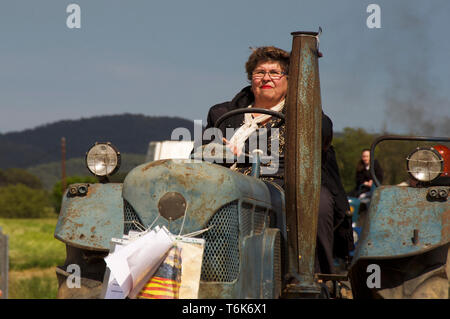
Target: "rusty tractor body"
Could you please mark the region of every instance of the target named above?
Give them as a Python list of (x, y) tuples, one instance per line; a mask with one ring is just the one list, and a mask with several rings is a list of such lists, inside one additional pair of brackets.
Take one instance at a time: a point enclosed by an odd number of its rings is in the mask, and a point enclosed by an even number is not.
[[(83, 184), (71, 185), (63, 196), (62, 206), (54, 237), (66, 244), (67, 254), (65, 265), (57, 267), (60, 298), (83, 298), (100, 297), (105, 270), (104, 258), (109, 252), (111, 238), (121, 238), (137, 225), (150, 226), (165, 226), (174, 234), (186, 234), (204, 229), (208, 229), (202, 236), (206, 241), (202, 265), (199, 298), (277, 298), (281, 296), (319, 295), (320, 288), (314, 277), (314, 258), (320, 178), (321, 103), (318, 70), (318, 32), (297, 32), (293, 34), (293, 51), (289, 73), (291, 77), (287, 100), (289, 117), (286, 124), (291, 132), (285, 169), (299, 172), (286, 179), (287, 197), (294, 204), (287, 207), (284, 190), (275, 183), (262, 181), (259, 177), (259, 155), (255, 155), (253, 165), (254, 175), (247, 176), (216, 163), (187, 159), (169, 159), (150, 162), (137, 167), (130, 171), (122, 184), (106, 183), (107, 178), (102, 178), (100, 184)], [(81, 289), (71, 289), (67, 286), (68, 268), (72, 263), (81, 267)], [(286, 280), (288, 272), (300, 280), (298, 284), (292, 284)], [(97, 145), (98, 152), (112, 145)], [(298, 200), (299, 195), (309, 196), (307, 201)]]
[[(450, 269), (449, 250), (450, 244), (450, 204), (448, 198), (450, 187), (450, 178), (444, 169), (446, 164), (444, 156), (439, 158), (433, 148), (418, 148), (412, 153), (423, 152), (424, 156), (415, 160), (419, 165), (415, 168), (408, 164), (407, 168), (411, 174), (411, 182), (398, 185), (380, 185), (373, 170), (373, 166), (375, 148), (379, 142), (393, 140), (397, 141), (442, 142), (450, 142), (450, 138), (391, 136), (383, 136), (374, 141), (371, 151), (372, 176), (377, 187), (373, 194), (369, 208), (361, 226), (362, 230), (353, 259), (349, 274), (352, 285), (352, 293), (355, 298), (448, 298)], [(431, 166), (441, 167), (439, 172), (432, 172), (437, 176), (433, 179), (427, 178), (421, 179)], [(436, 157), (436, 163), (426, 156), (434, 153)], [(376, 281), (375, 270), (379, 276)], [(412, 160), (410, 155), (407, 160)]]
[[(294, 32), (287, 99), (285, 172), (285, 190), (276, 184), (259, 178), (259, 159), (255, 154), (251, 176), (244, 175), (223, 165), (191, 159), (166, 159), (146, 163), (130, 170), (123, 183), (103, 183), (70, 185), (63, 197), (62, 206), (54, 236), (67, 245), (67, 257), (64, 265), (57, 267), (59, 286), (58, 298), (100, 298), (106, 266), (104, 259), (110, 249), (111, 238), (120, 238), (131, 230), (138, 230), (135, 225), (152, 226), (166, 226), (173, 234), (186, 234), (207, 229), (201, 236), (205, 239), (205, 249), (202, 262), (199, 298), (314, 298), (320, 296), (324, 288), (318, 282), (314, 269), (321, 170), (321, 107), (318, 65), (318, 32)], [(375, 194), (369, 218), (362, 234), (350, 273), (350, 278), (357, 297), (364, 297), (367, 274), (365, 264), (379, 257), (396, 258), (448, 247), (448, 203), (424, 203), (418, 200), (427, 194), (425, 189), (398, 189), (380, 187)], [(81, 267), (81, 289), (71, 289), (67, 284), (72, 263)], [(402, 210), (397, 209), (397, 203), (407, 197), (418, 199)], [(419, 228), (419, 241), (413, 245), (408, 239)], [(400, 223), (407, 223), (404, 234), (393, 232)], [(393, 208), (403, 215), (393, 216)]]

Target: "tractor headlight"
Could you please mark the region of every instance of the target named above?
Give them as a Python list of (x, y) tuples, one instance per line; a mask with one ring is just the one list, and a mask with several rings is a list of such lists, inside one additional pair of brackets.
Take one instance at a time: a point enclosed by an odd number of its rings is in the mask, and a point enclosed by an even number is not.
[(112, 144), (108, 142), (109, 143), (97, 143), (87, 152), (86, 157), (86, 165), (91, 173), (97, 176), (106, 176), (114, 174), (118, 170), (120, 166), (121, 160), (120, 154), (117, 150)]
[(429, 182), (435, 179), (442, 173), (443, 169), (443, 159), (441, 155), (433, 148), (418, 148), (410, 154), (407, 158), (407, 169), (409, 174), (415, 179), (422, 182)]

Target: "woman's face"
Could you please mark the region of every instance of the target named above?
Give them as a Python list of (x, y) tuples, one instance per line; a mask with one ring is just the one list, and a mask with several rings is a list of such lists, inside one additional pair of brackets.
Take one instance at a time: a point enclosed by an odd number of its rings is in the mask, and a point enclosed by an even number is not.
[(275, 71), (282, 72), (283, 70), (278, 62), (261, 62), (254, 69), (253, 73), (260, 71), (264, 71), (267, 73), (261, 78), (256, 78), (252, 77), (251, 87), (255, 97), (255, 107), (273, 107), (284, 99), (286, 95), (288, 83), (287, 76), (285, 75), (278, 79), (273, 79), (267, 74), (271, 71)]
[(364, 151), (361, 156), (362, 162), (363, 160), (364, 165), (369, 165), (370, 159), (370, 152), (368, 151)]

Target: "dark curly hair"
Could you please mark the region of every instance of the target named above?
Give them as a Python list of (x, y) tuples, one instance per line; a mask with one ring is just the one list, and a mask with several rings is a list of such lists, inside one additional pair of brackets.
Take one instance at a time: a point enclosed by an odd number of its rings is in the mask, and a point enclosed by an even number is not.
[(265, 47), (249, 48), (253, 51), (245, 65), (246, 70), (248, 79), (251, 81), (253, 72), (256, 67), (259, 63), (268, 62), (278, 62), (282, 69), (282, 71), (287, 73), (289, 68), (290, 55), (291, 54), (281, 49), (273, 46), (263, 46)]

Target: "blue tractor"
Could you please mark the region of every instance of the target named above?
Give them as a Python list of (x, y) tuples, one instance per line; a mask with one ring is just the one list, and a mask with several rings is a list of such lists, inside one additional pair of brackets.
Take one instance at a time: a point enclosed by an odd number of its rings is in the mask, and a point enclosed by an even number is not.
[[(220, 152), (203, 159), (169, 159), (150, 162), (140, 165), (129, 172), (123, 183), (110, 183), (107, 177), (116, 172), (120, 163), (120, 153), (111, 143), (99, 143), (93, 146), (86, 155), (86, 164), (90, 171), (99, 177), (99, 184), (71, 184), (63, 196), (62, 205), (54, 237), (66, 244), (66, 262), (56, 269), (59, 285), (58, 298), (100, 298), (106, 266), (103, 258), (109, 254), (111, 238), (119, 238), (133, 230), (139, 230), (138, 226), (165, 226), (174, 234), (186, 234), (207, 229), (201, 236), (206, 240), (202, 263), (199, 298), (310, 298), (329, 296), (323, 283), (328, 280), (343, 281), (350, 279), (356, 297), (365, 296), (364, 286), (368, 275), (364, 267), (373, 257), (411, 253), (421, 249), (428, 230), (442, 229), (441, 235), (425, 241), (431, 246), (425, 249), (448, 247), (449, 211), (447, 201), (432, 201), (432, 217), (425, 218), (422, 202), (414, 201), (420, 208), (415, 210), (423, 223), (411, 227), (419, 229), (419, 244), (400, 246), (401, 250), (397, 251), (398, 239), (379, 231), (388, 221), (379, 208), (368, 220), (369, 225), (364, 228), (349, 275), (324, 276), (314, 273), (314, 268), (320, 184), (321, 142), (321, 116), (320, 85), (318, 73), (318, 32), (294, 32), (293, 37), (287, 107), (286, 133), (288, 137), (284, 162), (286, 172), (293, 172), (285, 175), (285, 190), (275, 183), (262, 180), (260, 173), (261, 158), (257, 153), (251, 154), (248, 162), (252, 163), (252, 175), (248, 176), (229, 169), (230, 164)], [(425, 195), (427, 188), (395, 190), (381, 187), (375, 192), (372, 207), (382, 207), (387, 200), (398, 211), (397, 197)], [(69, 288), (67, 281), (72, 263), (81, 268), (81, 288)], [(382, 253), (377, 247), (383, 241), (385, 247), (396, 246)], [(283, 118), (283, 114), (274, 115)]]
[[(450, 255), (448, 254), (450, 238), (450, 205), (448, 198), (450, 187), (450, 150), (446, 146), (438, 143), (450, 143), (450, 138), (399, 136), (381, 136), (373, 142), (371, 149), (371, 174), (377, 187), (374, 191), (363, 222), (359, 225), (361, 229), (349, 273), (353, 296), (357, 298), (445, 298), (449, 298)], [(409, 181), (396, 185), (380, 185), (373, 169), (376, 145), (386, 141), (414, 141), (418, 143), (431, 142), (435, 146), (420, 146), (412, 150), (405, 160), (405, 169), (408, 173)]]

